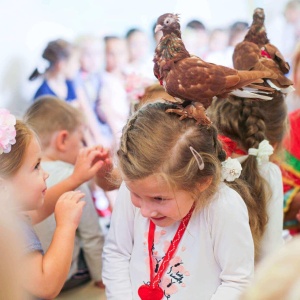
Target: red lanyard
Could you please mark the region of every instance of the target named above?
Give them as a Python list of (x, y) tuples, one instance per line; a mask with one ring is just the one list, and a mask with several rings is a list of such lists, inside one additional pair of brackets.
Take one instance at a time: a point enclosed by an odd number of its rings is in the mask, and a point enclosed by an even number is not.
[[(162, 289), (160, 294), (161, 298), (157, 298), (155, 297), (157, 289), (161, 289), (158, 286), (162, 276), (163, 275), (179, 244), (183, 236), (195, 207), (195, 205), (193, 205), (188, 214), (183, 218), (167, 251), (164, 257), (156, 275), (154, 276), (153, 262), (152, 257), (152, 250), (154, 242), (155, 225), (150, 219), (148, 238), (148, 248), (150, 267), (150, 285), (142, 285), (139, 289), (139, 296), (143, 299), (162, 299), (163, 294)], [(150, 294), (152, 298), (149, 298)]]

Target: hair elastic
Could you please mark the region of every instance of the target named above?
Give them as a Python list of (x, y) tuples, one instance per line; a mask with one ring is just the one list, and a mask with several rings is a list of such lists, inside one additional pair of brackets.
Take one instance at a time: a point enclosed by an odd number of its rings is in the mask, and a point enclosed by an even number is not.
[(204, 169), (204, 162), (201, 155), (191, 146), (189, 147), (191, 151), (197, 162), (199, 169), (202, 170)]
[(260, 142), (257, 149), (255, 148), (249, 148), (248, 153), (250, 155), (256, 156), (258, 164), (260, 165), (261, 164), (264, 162), (268, 162), (269, 160), (269, 156), (271, 156), (273, 154), (274, 150), (274, 148), (270, 145), (268, 140), (264, 140)]

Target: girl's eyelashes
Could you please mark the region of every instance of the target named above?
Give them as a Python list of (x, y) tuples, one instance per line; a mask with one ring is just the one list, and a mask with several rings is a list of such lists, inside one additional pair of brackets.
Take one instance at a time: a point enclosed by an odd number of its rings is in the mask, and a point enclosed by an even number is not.
[(154, 199), (159, 201), (166, 200), (164, 198), (157, 196), (159, 197), (154, 197)]
[(40, 169), (40, 162), (38, 162), (35, 166), (34, 168), (36, 169)]

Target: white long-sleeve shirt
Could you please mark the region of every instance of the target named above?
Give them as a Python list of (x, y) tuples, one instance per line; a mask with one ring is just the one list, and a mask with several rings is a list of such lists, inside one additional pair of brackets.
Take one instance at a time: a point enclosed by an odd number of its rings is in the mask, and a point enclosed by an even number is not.
[(267, 204), (268, 222), (261, 242), (260, 257), (260, 261), (262, 260), (281, 247), (284, 243), (282, 235), (283, 227), (283, 192), (282, 175), (280, 170), (278, 166), (271, 162), (268, 162), (263, 164), (259, 167), (259, 171), (262, 177), (269, 183), (271, 194), (271, 196)]
[[(160, 285), (164, 291), (164, 299), (177, 300), (187, 299), (216, 300), (229, 300), (238, 299), (242, 291), (248, 284), (253, 274), (254, 266), (254, 248), (246, 205), (240, 196), (225, 184), (221, 183), (218, 191), (213, 197), (210, 204), (201, 211), (194, 212), (183, 237), (161, 281)], [(140, 299), (138, 295), (138, 288), (143, 284), (149, 282), (149, 264), (147, 243), (149, 224), (149, 219), (143, 217), (139, 209), (133, 206), (130, 199), (130, 193), (124, 184), (122, 183), (113, 213), (111, 225), (105, 244), (103, 252), (103, 279), (106, 286), (107, 299), (125, 300)], [(168, 227), (156, 227), (154, 245), (155, 260), (159, 262), (164, 255), (180, 223), (176, 223)]]

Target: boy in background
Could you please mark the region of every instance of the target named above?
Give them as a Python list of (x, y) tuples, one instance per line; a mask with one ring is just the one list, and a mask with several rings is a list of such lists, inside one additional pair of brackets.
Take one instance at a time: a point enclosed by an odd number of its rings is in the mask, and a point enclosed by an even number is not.
[[(50, 187), (60, 182), (72, 174), (79, 151), (86, 151), (89, 149), (83, 149), (84, 127), (83, 115), (75, 108), (55, 97), (49, 96), (45, 96), (40, 98), (26, 111), (25, 118), (28, 123), (38, 135), (42, 149), (42, 168), (50, 175), (47, 181), (47, 186)], [(82, 191), (85, 195), (86, 204), (76, 234), (72, 263), (68, 277), (63, 290), (68, 290), (91, 280), (95, 281), (95, 285), (99, 287), (104, 288), (101, 275), (102, 269), (102, 260), (103, 236), (101, 231), (97, 214), (94, 205), (90, 188), (87, 182), (79, 186), (78, 190)], [(36, 232), (41, 241), (44, 251), (48, 250), (56, 225), (54, 214), (53, 214), (35, 226)]]

